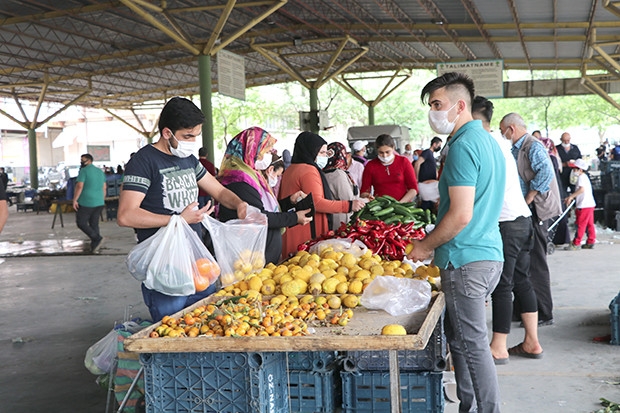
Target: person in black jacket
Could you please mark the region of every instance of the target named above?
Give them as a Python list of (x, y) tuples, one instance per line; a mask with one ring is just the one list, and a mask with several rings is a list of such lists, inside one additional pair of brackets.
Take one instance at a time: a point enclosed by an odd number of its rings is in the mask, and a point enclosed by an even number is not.
[[(313, 218), (305, 216), (311, 210), (292, 211), (294, 204), (307, 195), (299, 191), (279, 203), (267, 181), (260, 171), (266, 169), (271, 163), (272, 157), (270, 152), (276, 141), (269, 133), (259, 127), (252, 127), (243, 131), (233, 138), (228, 144), (218, 177), (221, 183), (244, 201), (265, 213), (268, 219), (268, 231), (266, 244), (265, 257), (266, 262), (277, 263), (281, 255), (282, 247), (282, 230), (299, 224), (304, 225), (310, 222)], [(236, 211), (220, 205), (218, 219), (224, 222), (237, 218)]]

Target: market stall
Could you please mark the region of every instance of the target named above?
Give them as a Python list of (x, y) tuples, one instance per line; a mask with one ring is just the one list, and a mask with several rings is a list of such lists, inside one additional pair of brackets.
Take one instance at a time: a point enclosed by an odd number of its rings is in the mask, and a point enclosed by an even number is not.
[[(233, 264), (220, 263), (228, 281), (221, 291), (127, 338), (124, 343), (126, 351), (140, 353), (145, 372), (145, 391), (148, 411), (243, 411), (272, 412), (341, 410), (347, 412), (386, 411), (443, 412), (442, 372), (446, 367), (446, 346), (443, 328), (444, 295), (438, 289), (438, 268), (424, 265), (416, 266), (402, 260), (410, 240), (424, 236), (421, 220), (423, 212), (415, 209), (402, 210), (389, 199), (370, 204), (351, 223), (300, 247), (298, 254), (279, 264), (257, 265), (256, 253), (244, 250)], [(400, 300), (381, 306), (375, 298), (385, 296), (392, 297), (407, 291)], [(383, 214), (389, 222), (379, 219)], [(409, 308), (412, 301), (417, 307)]]

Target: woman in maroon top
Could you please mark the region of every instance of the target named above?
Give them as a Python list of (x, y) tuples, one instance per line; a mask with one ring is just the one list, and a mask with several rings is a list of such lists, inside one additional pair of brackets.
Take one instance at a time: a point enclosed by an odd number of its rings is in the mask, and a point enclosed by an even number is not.
[(417, 181), (413, 167), (406, 157), (399, 155), (395, 152), (395, 144), (393, 139), (390, 135), (382, 134), (376, 139), (376, 146), (378, 157), (368, 162), (365, 168), (362, 178), (361, 197), (371, 198), (388, 195), (401, 202), (412, 202), (416, 196), (418, 188)]

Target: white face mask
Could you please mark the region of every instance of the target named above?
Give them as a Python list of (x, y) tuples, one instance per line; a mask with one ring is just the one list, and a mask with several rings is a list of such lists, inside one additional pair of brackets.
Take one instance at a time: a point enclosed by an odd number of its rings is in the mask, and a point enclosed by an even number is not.
[(457, 115), (455, 119), (452, 122), (448, 121), (448, 113), (456, 106), (458, 102), (451, 107), (447, 110), (443, 111), (434, 111), (430, 110), (428, 115), (430, 127), (437, 133), (440, 134), (449, 134), (453, 131), (457, 121), (460, 115)]
[(570, 143), (562, 143), (562, 146), (567, 149), (570, 149), (571, 145)]
[(382, 163), (387, 164), (391, 163), (394, 160), (395, 156), (393, 152), (389, 157), (378, 156), (378, 158)]
[(329, 157), (325, 156), (317, 156), (316, 160), (315, 161), (317, 165), (320, 169), (322, 169), (327, 165)]
[(268, 160), (266, 154), (265, 156), (264, 154), (263, 159), (257, 160), (255, 162), (255, 169), (258, 170), (266, 170), (270, 165), (272, 163)]
[(273, 188), (274, 187), (276, 186), (278, 182), (278, 178), (277, 177), (273, 177), (269, 175), (268, 176), (268, 180), (269, 186)]
[(186, 141), (179, 141), (173, 134), (172, 136), (177, 142), (177, 148), (174, 148), (170, 145), (171, 154), (180, 158), (186, 158), (194, 154), (196, 150), (196, 142)]

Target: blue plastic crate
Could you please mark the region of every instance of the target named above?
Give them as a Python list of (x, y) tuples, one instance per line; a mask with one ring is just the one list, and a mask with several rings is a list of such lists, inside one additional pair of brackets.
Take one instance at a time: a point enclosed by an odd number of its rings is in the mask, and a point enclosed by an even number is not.
[[(341, 372), (342, 383), (343, 413), (372, 413), (391, 412), (390, 381), (389, 372), (367, 371), (361, 372)], [(444, 400), (442, 386), (443, 372), (400, 372), (401, 407), (403, 412), (416, 413), (441, 413), (444, 409)]]
[[(445, 370), (447, 364), (446, 360), (447, 352), (446, 340), (443, 328), (443, 317), (441, 317), (438, 322), (430, 338), (426, 347), (422, 350), (403, 350), (398, 352), (399, 371), (441, 371)], [(389, 370), (389, 351), (347, 351), (343, 363), (343, 367), (345, 371), (358, 371), (372, 370), (385, 371)]]
[(614, 345), (620, 345), (620, 292), (610, 303), (609, 307), (611, 311), (610, 317), (611, 325), (611, 339), (610, 343)]
[[(314, 413), (321, 412), (330, 413), (336, 411), (341, 404), (341, 385), (340, 370), (335, 368), (330, 371), (323, 372), (319, 371), (297, 370), (289, 370), (288, 374), (289, 378), (289, 400), (291, 412), (296, 413)], [(332, 363), (332, 366), (337, 367), (338, 366)]]
[(333, 351), (328, 351), (318, 352), (309, 351), (305, 352), (288, 352), (288, 370), (325, 371), (331, 370), (331, 364), (335, 362), (337, 358), (337, 352)]
[(232, 413), (245, 412), (268, 413), (288, 413), (289, 409), (286, 373), (286, 352), (269, 352), (267, 353), (164, 353), (142, 354), (140, 359), (145, 369), (145, 393), (146, 411), (150, 413), (191, 413), (203, 412)]

